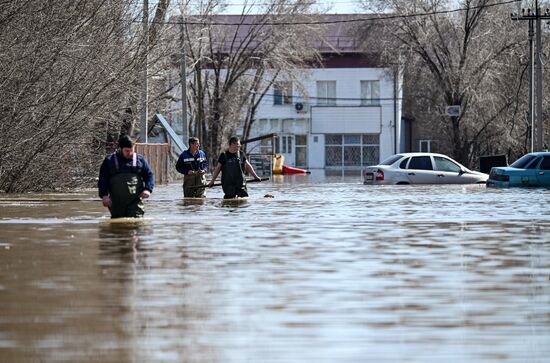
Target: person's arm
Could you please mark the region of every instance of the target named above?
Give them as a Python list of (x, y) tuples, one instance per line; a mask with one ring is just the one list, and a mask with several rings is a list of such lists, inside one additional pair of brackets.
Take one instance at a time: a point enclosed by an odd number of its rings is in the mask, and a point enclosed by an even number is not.
[(204, 160), (201, 164), (199, 169), (200, 169), (201, 174), (205, 174), (208, 169), (208, 161), (205, 153), (201, 151), (202, 155), (201, 155)]
[(184, 162), (185, 156), (183, 152), (179, 157), (177, 162), (176, 165), (176, 170), (180, 173), (184, 175), (187, 175), (190, 169), (188, 163)]
[(246, 171), (250, 174), (257, 180), (261, 180), (261, 179), (257, 174), (252, 166), (246, 158), (245, 163), (245, 167)]
[(106, 207), (110, 207), (112, 203), (109, 194), (109, 181), (110, 175), (109, 160), (107, 156), (103, 161), (100, 170), (98, 181), (98, 192), (99, 196), (102, 200), (102, 204)]
[(213, 185), (221, 170), (222, 166), (223, 165), (219, 162), (218, 162), (214, 171), (212, 175), (212, 178), (208, 185), (210, 187)]
[(154, 176), (152, 171), (146, 160), (142, 156), (143, 165), (142, 172), (142, 176), (145, 186), (144, 184), (144, 189), (140, 196), (143, 198), (148, 198), (152, 192), (154, 187)]

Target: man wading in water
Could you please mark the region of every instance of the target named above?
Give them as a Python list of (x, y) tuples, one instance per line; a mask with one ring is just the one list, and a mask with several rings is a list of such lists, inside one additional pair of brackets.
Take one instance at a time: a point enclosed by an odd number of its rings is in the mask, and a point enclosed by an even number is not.
[(134, 152), (134, 144), (128, 135), (124, 135), (119, 138), (118, 143), (119, 149), (115, 152), (105, 158), (100, 169), (98, 184), (99, 196), (102, 200), (103, 205), (109, 209), (111, 213), (111, 218), (130, 217), (142, 217), (144, 213), (142, 199), (148, 198), (153, 191), (154, 183), (154, 176), (147, 162), (143, 156)]
[(205, 197), (205, 188), (201, 188), (201, 186), (206, 187), (206, 179), (205, 174), (208, 168), (208, 164), (205, 153), (199, 149), (200, 145), (199, 139), (195, 137), (191, 137), (189, 140), (189, 148), (181, 154), (176, 164), (176, 170), (180, 173), (184, 175), (184, 180), (183, 189), (184, 197), (203, 198)]
[(244, 154), (240, 150), (241, 145), (239, 137), (231, 137), (229, 140), (229, 145), (228, 150), (224, 152), (219, 156), (217, 164), (212, 176), (212, 179), (207, 186), (212, 187), (220, 171), (222, 172), (221, 182), (224, 193), (224, 199), (230, 199), (240, 197), (248, 197), (245, 177), (244, 172), (246, 171), (253, 176), (256, 180), (261, 181), (260, 177), (256, 173)]

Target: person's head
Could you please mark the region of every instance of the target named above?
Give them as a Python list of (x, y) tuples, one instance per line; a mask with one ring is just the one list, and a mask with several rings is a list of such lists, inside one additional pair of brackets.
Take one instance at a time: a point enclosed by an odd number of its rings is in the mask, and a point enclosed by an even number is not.
[(132, 158), (134, 151), (134, 143), (132, 139), (127, 135), (121, 135), (118, 140), (118, 145), (120, 149), (121, 154), (124, 158), (128, 159)]
[(232, 136), (229, 140), (229, 152), (234, 153), (236, 153), (241, 147), (241, 140), (236, 136)]
[(192, 153), (196, 153), (199, 149), (200, 145), (199, 139), (195, 137), (190, 137), (188, 141), (189, 144), (189, 148)]

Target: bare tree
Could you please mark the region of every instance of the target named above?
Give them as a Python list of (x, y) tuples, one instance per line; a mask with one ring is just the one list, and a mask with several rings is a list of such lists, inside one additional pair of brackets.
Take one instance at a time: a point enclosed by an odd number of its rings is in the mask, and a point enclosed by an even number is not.
[[(523, 33), (519, 33), (509, 16), (514, 7), (491, 0), (436, 1), (432, 0), (397, 0), (383, 1), (363, 1), (369, 9), (376, 9), (379, 13), (390, 11), (392, 20), (384, 20), (377, 22), (387, 41), (383, 46), (388, 58), (401, 63), (406, 68), (405, 93), (405, 112), (419, 121), (441, 139), (440, 149), (451, 154), (461, 162), (472, 165), (478, 155), (499, 150), (504, 129), (517, 108), (518, 93), (521, 88), (521, 67), (516, 57), (522, 50)], [(460, 105), (461, 115), (448, 117), (444, 112), (445, 106)]]
[[(307, 24), (312, 3), (307, 1), (274, 0), (266, 1), (247, 1), (240, 15), (218, 15), (223, 8), (218, 0), (201, 1), (189, 1), (178, 22), (183, 21), (187, 62), (190, 75), (188, 101), (193, 118), (189, 125), (189, 131), (201, 139), (209, 156), (213, 158), (218, 154), (228, 136), (235, 133), (242, 125), (241, 133), (244, 137), (248, 137), (259, 104), (277, 78), (281, 76), (281, 71), (285, 71), (285, 77), (295, 77), (291, 71), (301, 67), (307, 62), (313, 62), (319, 59), (314, 47), (316, 38), (319, 33), (315, 25), (293, 25), (298, 19)], [(179, 34), (179, 23), (174, 26), (175, 39)], [(255, 9), (259, 14), (250, 14)]]
[[(119, 133), (123, 121), (135, 98), (135, 81), (141, 55), (140, 48), (142, 41), (138, 3), (132, 0), (110, 1), (54, 0), (46, 2), (28, 0), (3, 3), (0, 9), (0, 89), (3, 96), (0, 100), (0, 190), (8, 192), (39, 190), (82, 185), (83, 181), (97, 174), (97, 168), (105, 152), (105, 144), (111, 136)], [(169, 1), (159, 1), (160, 7)], [(152, 33), (159, 28), (152, 27)]]

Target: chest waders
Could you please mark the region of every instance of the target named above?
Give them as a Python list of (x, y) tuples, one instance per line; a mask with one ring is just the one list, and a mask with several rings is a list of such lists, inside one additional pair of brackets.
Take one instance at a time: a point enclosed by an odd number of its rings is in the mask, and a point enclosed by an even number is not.
[(206, 178), (205, 174), (194, 174), (190, 175), (184, 175), (183, 190), (184, 197), (197, 198), (205, 198), (206, 194), (205, 188), (191, 188), (193, 187), (206, 185)]
[(232, 154), (226, 151), (226, 161), (222, 167), (222, 179), (221, 177), (222, 188), (224, 192), (224, 199), (229, 199), (237, 197), (248, 197), (244, 173), (240, 155), (240, 153)]
[(109, 188), (112, 205), (110, 208), (111, 218), (132, 217), (142, 217), (144, 214), (143, 204), (140, 196), (144, 189), (143, 186), (143, 179), (137, 171), (136, 154), (134, 154), (134, 158), (132, 168), (135, 171), (131, 173), (118, 173), (119, 167), (117, 157), (115, 154), (115, 163), (116, 173), (112, 175), (109, 181)]

